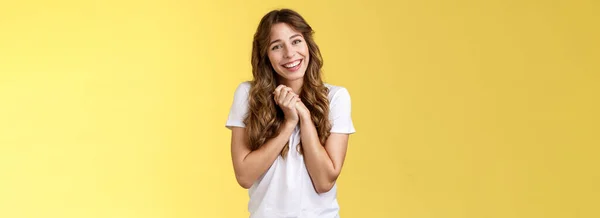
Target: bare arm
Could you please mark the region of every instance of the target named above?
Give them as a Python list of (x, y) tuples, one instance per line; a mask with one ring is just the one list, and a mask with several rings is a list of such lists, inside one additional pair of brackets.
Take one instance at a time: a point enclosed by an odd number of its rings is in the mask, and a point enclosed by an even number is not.
[(327, 140), (324, 147), (320, 142), (316, 128), (310, 117), (308, 110), (299, 110), (301, 130), (300, 128), (301, 138), (306, 166), (316, 191), (320, 193), (328, 192), (332, 188), (341, 172), (346, 154), (349, 136), (345, 134), (332, 133)]
[(274, 92), (274, 98), (277, 104), (283, 111), (285, 115), (285, 120), (280, 127), (280, 133), (275, 137), (267, 141), (259, 149), (252, 151), (248, 148), (249, 139), (245, 129), (238, 127), (232, 128), (231, 150), (234, 169), (237, 181), (244, 188), (250, 188), (255, 181), (263, 174), (267, 171), (279, 155), (284, 146), (288, 142), (291, 135), (299, 120), (295, 107), (298, 96), (291, 91), (291, 88), (286, 88), (280, 85)]
[(279, 135), (267, 141), (265, 144), (255, 151), (251, 151), (248, 147), (248, 137), (245, 128), (235, 127), (232, 130), (232, 141), (231, 145), (232, 159), (236, 178), (238, 183), (244, 188), (250, 188), (256, 179), (266, 172), (276, 159), (291, 135), (296, 124), (291, 123), (286, 123), (280, 127), (281, 131)]

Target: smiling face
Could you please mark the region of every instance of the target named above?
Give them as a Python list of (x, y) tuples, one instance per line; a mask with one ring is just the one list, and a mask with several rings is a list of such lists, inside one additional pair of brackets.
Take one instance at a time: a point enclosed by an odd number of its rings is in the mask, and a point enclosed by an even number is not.
[(283, 80), (290, 82), (295, 80), (302, 79), (306, 71), (309, 60), (309, 50), (302, 33), (295, 30), (286, 23), (278, 23), (272, 26), (270, 34), (270, 43), (268, 49), (268, 57), (273, 68), (276, 72), (280, 81)]

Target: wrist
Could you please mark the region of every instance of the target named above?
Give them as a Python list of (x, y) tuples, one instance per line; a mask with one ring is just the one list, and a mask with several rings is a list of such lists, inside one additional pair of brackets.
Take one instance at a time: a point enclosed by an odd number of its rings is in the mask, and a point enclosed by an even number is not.
[(284, 128), (291, 128), (291, 129), (295, 128), (297, 124), (300, 121), (297, 119), (295, 120), (285, 120), (284, 124), (283, 125)]
[(300, 121), (301, 123), (312, 122), (312, 119), (309, 112), (308, 112), (304, 113), (304, 114), (300, 116)]

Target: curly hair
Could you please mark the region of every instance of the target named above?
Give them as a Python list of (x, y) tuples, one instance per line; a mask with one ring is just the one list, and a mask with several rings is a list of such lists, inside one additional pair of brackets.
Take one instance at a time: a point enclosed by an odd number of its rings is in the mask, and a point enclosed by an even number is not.
[[(311, 119), (315, 125), (322, 146), (330, 135), (331, 124), (328, 118), (329, 112), (328, 88), (324, 84), (321, 77), (321, 70), (323, 62), (319, 48), (313, 38), (314, 31), (299, 13), (289, 9), (282, 9), (269, 12), (262, 18), (253, 39), (252, 56), (251, 60), (253, 77), (249, 93), (248, 108), (248, 113), (244, 121), (249, 139), (249, 149), (254, 150), (259, 149), (266, 141), (277, 136), (284, 121), (283, 111), (276, 104), (272, 93), (277, 86), (276, 73), (272, 66), (268, 57), (268, 49), (271, 27), (278, 23), (285, 23), (302, 34), (308, 46), (310, 58), (303, 80), (302, 92), (302, 101), (311, 112)], [(288, 140), (280, 155), (285, 158), (289, 148)], [(302, 153), (301, 144), (298, 144), (298, 152)]]

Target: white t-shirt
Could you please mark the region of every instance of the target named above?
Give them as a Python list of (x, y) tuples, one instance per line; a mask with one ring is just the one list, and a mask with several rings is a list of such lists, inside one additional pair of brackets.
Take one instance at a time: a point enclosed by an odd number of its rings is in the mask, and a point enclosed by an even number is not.
[[(300, 128), (298, 124), (290, 137), (289, 152), (284, 160), (281, 156), (276, 159), (266, 173), (260, 176), (249, 189), (249, 198), (248, 209), (251, 218), (334, 218), (339, 217), (339, 206), (337, 200), (337, 184), (331, 190), (325, 193), (318, 194), (315, 190), (301, 154), (297, 150), (297, 145), (300, 141)], [(351, 116), (351, 100), (348, 91), (343, 87), (324, 84), (329, 90), (328, 97), (330, 104), (329, 119), (332, 125), (331, 133), (340, 133), (351, 134), (355, 132)], [(248, 95), (250, 88), (250, 82), (243, 82), (236, 89), (232, 106), (226, 124), (226, 128), (237, 127), (245, 127), (243, 121), (246, 115), (248, 107)]]

